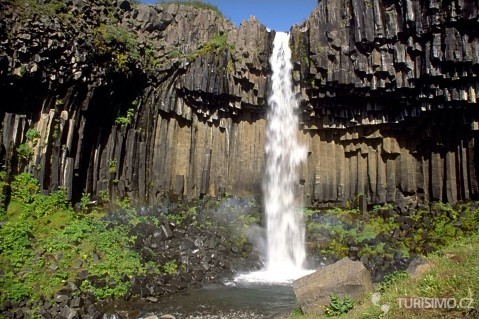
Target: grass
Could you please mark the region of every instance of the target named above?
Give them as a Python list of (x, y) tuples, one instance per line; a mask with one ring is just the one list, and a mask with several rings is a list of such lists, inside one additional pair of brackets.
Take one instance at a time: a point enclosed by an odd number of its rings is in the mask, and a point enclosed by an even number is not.
[[(479, 283), (478, 279), (479, 267), (479, 238), (476, 234), (470, 237), (463, 238), (449, 244), (440, 250), (428, 256), (428, 260), (434, 267), (420, 277), (412, 278), (403, 274), (389, 277), (386, 284), (376, 286), (376, 293), (380, 294), (380, 300), (376, 305), (371, 302), (371, 295), (366, 296), (356, 307), (347, 314), (335, 317), (339, 319), (353, 318), (359, 319), (399, 318), (424, 319), (442, 318), (446, 319), (453, 318), (477, 318), (479, 306)], [(472, 308), (463, 308), (443, 309), (446, 307), (437, 307), (429, 309), (414, 308), (410, 306), (412, 301), (408, 298), (415, 298), (427, 306), (425, 298), (454, 298), (458, 305), (463, 299), (463, 306), (470, 306), (470, 300)], [(329, 318), (325, 315), (321, 316), (306, 316), (296, 310), (289, 318), (300, 319)], [(383, 304), (389, 306), (389, 310), (385, 315), (381, 308)]]
[(167, 5), (172, 4), (184, 5), (194, 7), (196, 8), (210, 10), (216, 12), (220, 17), (224, 17), (223, 13), (219, 9), (217, 6), (212, 4), (201, 1), (195, 0), (192, 1), (188, 0), (167, 0), (165, 1), (158, 1), (158, 4), (163, 4)]
[(8, 3), (18, 8), (23, 8), (25, 9), (24, 13), (30, 17), (34, 15), (40, 15), (52, 17), (57, 17), (61, 20), (65, 22), (73, 17), (67, 10), (68, 6), (66, 5), (65, 1), (57, 0), (52, 0), (44, 2), (33, 0), (7, 0), (7, 4)]

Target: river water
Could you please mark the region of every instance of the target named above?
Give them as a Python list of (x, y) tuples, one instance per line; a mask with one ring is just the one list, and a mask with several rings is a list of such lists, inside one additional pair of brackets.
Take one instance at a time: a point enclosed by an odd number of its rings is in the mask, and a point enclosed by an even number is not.
[(283, 318), (292, 312), (295, 306), (296, 302), (292, 287), (288, 285), (256, 284), (237, 284), (233, 285), (212, 285), (199, 289), (190, 290), (159, 299), (158, 303), (142, 305), (142, 311), (140, 315), (143, 319), (152, 313), (158, 316), (166, 314), (170, 314), (178, 318), (206, 318), (211, 319), (228, 318)]

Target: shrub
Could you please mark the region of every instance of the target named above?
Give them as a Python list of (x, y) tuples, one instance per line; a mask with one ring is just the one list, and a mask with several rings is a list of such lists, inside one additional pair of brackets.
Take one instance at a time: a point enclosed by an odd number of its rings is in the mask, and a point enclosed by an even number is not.
[(115, 120), (115, 124), (119, 125), (122, 127), (123, 127), (129, 124), (133, 118), (135, 113), (135, 109), (133, 108), (129, 108), (126, 113), (126, 116), (118, 116)]
[(16, 150), (17, 152), (17, 156), (21, 159), (25, 160), (29, 160), (32, 155), (33, 155), (33, 151), (30, 146), (26, 143), (23, 143), (19, 145)]
[(39, 181), (33, 177), (33, 175), (29, 173), (21, 173), (15, 177), (11, 184), (12, 196), (27, 204), (32, 203), (34, 200), (36, 195), (39, 193), (40, 187)]
[(117, 172), (117, 160), (108, 160), (108, 167), (109, 167), (108, 169), (109, 173), (113, 174)]
[(35, 145), (37, 141), (40, 136), (40, 132), (37, 130), (30, 128), (26, 133), (26, 135), (25, 135), (28, 141), (30, 141)]
[(47, 216), (51, 214), (56, 211), (67, 210), (71, 209), (70, 204), (67, 197), (66, 190), (62, 188), (54, 192), (49, 195), (42, 195), (38, 194), (35, 198), (30, 208), (34, 216), (38, 218), (38, 217)]
[(164, 272), (170, 275), (173, 275), (177, 273), (178, 271), (178, 265), (174, 262), (167, 262), (163, 267)]
[(338, 296), (338, 295), (334, 294), (330, 297), (330, 303), (326, 308), (325, 312), (327, 316), (337, 316), (348, 313), (353, 307), (354, 309), (354, 302), (350, 297), (346, 296), (342, 299)]

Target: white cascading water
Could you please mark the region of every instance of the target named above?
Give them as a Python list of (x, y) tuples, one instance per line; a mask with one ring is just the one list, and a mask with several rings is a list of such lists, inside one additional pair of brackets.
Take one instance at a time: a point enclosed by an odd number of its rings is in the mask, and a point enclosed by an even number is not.
[(279, 32), (275, 35), (273, 52), (269, 62), (272, 68), (272, 92), (268, 101), (269, 107), (267, 115), (266, 141), (265, 145), (266, 161), (263, 185), (264, 206), (266, 218), (266, 232), (267, 248), (265, 269), (236, 278), (240, 281), (259, 282), (284, 283), (289, 282), (309, 273), (304, 267), (306, 256), (304, 234), (304, 225), (300, 204), (298, 208), (295, 193), (295, 188), (299, 181), (298, 170), (300, 164), (306, 159), (306, 149), (297, 142), (298, 118), (297, 114), (298, 104), (293, 91), (291, 53), (288, 33)]

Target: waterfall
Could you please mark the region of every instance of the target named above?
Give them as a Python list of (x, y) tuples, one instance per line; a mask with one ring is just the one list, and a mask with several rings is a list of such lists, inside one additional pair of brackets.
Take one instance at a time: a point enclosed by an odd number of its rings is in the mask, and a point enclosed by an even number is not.
[(297, 202), (295, 194), (299, 179), (298, 169), (300, 164), (306, 159), (306, 149), (297, 142), (298, 125), (298, 118), (297, 114), (298, 104), (293, 91), (291, 53), (288, 33), (278, 32), (275, 37), (273, 51), (270, 61), (272, 72), (272, 88), (268, 103), (267, 123), (265, 148), (266, 162), (263, 183), (263, 193), (266, 224), (267, 247), (265, 268), (260, 271), (242, 276), (241, 280), (268, 282), (289, 282), (308, 273), (304, 268), (305, 258), (304, 222), (302, 216), (301, 204)]

